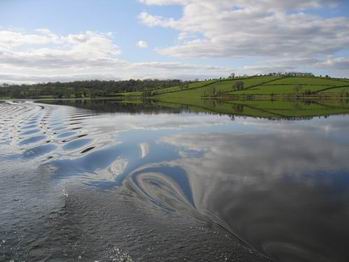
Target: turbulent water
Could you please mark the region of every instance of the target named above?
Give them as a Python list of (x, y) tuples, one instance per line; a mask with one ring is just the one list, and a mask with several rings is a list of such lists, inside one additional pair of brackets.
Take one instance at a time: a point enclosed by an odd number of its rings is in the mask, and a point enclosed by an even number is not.
[(15, 103), (5, 102), (0, 105), (0, 261), (271, 261), (349, 261), (349, 201), (349, 116), (343, 116), (293, 121), (244, 118), (185, 112), (161, 109), (141, 111), (119, 108), (113, 112), (99, 112), (70, 106), (38, 104), (31, 102)]

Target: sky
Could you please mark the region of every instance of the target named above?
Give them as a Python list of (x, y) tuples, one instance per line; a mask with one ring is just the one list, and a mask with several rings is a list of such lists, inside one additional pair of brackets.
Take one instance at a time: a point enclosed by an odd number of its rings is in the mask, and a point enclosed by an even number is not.
[(98, 79), (102, 80), (143, 79), (153, 78), (162, 79), (202, 79), (228, 76), (232, 73), (244, 75), (297, 71), (340, 77), (349, 77), (349, 1), (341, 0), (98, 0), (0, 0), (0, 83), (28, 83)]

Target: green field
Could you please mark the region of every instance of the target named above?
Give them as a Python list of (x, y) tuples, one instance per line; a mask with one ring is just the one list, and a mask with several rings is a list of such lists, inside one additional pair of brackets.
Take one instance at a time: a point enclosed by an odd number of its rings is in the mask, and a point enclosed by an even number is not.
[[(216, 97), (224, 98), (234, 100), (239, 97), (245, 98), (246, 96), (251, 97), (275, 96), (284, 97), (322, 97), (326, 96), (337, 97), (345, 97), (349, 96), (349, 79), (342, 79), (315, 77), (298, 77), (276, 76), (256, 76), (250, 77), (234, 79), (226, 79), (203, 81), (193, 82), (187, 85), (173, 87), (154, 90), (146, 94), (141, 92), (127, 93), (121, 94), (125, 96), (139, 96), (141, 95), (161, 100), (171, 100), (176, 101), (180, 99), (183, 101), (190, 101), (203, 98)], [(243, 82), (243, 90), (236, 90), (236, 82)]]
[[(154, 91), (147, 95), (143, 94), (143, 99), (150, 99), (154, 103), (174, 108), (179, 107), (185, 107), (193, 111), (200, 111), (234, 115), (273, 118), (304, 118), (318, 116), (324, 116), (336, 114), (345, 114), (349, 113), (349, 79), (343, 79), (312, 77), (271, 76), (258, 76), (252, 77), (233, 79), (225, 79), (193, 82), (186, 86), (182, 86), (160, 89)], [(243, 89), (238, 91), (236, 88), (236, 81), (243, 81)], [(127, 96), (139, 96), (139, 93), (128, 93)]]

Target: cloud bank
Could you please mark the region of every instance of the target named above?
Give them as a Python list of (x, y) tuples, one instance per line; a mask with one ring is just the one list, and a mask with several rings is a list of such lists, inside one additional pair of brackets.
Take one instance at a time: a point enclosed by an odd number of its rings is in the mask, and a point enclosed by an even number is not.
[[(272, 0), (223, 0), (219, 1), (205, 0), (140, 0), (144, 5), (179, 5), (183, 8), (181, 18), (155, 16), (147, 12), (142, 12), (138, 18), (145, 25), (151, 27), (160, 27), (172, 29), (178, 31), (178, 42), (171, 46), (159, 49), (158, 52), (163, 55), (185, 58), (190, 57), (203, 57), (214, 58), (221, 57), (233, 59), (250, 57), (262, 59), (266, 58), (274, 64), (276, 68), (295, 69), (300, 66), (339, 70), (345, 70), (347, 74), (349, 69), (342, 64), (349, 58), (337, 56), (339, 52), (347, 51), (349, 44), (349, 17), (336, 17), (326, 18), (319, 15), (310, 14), (313, 9), (330, 8), (338, 7), (342, 1), (338, 0), (290, 0), (286, 1)], [(292, 62), (285, 66), (285, 60), (291, 58), (299, 63)], [(252, 67), (264, 67), (259, 64)]]
[(39, 29), (33, 32), (27, 32), (12, 30), (0, 30), (0, 82), (15, 83), (31, 83), (40, 82), (86, 80), (90, 79), (115, 80), (134, 78), (176, 78), (187, 79), (211, 77), (216, 77), (231, 72), (230, 68), (217, 67), (173, 62), (152, 62), (132, 63), (126, 60), (120, 59), (121, 49), (113, 42), (111, 33), (101, 33), (88, 31), (78, 34), (72, 34), (62, 35), (56, 34), (47, 29)]

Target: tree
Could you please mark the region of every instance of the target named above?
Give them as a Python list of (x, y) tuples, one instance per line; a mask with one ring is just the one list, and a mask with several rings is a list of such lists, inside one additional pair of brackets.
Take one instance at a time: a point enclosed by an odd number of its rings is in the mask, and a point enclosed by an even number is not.
[(244, 88), (244, 82), (242, 81), (236, 81), (234, 84), (233, 88), (238, 91), (245, 89)]

